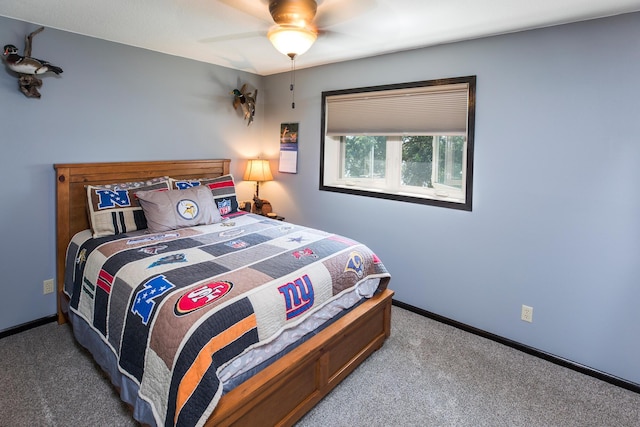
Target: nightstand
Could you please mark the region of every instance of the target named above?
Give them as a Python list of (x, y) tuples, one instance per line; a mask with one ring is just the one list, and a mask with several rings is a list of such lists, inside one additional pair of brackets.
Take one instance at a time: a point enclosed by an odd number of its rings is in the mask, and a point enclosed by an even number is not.
[(265, 216), (271, 219), (279, 220), (280, 221), (284, 221), (285, 219), (285, 217), (277, 215), (273, 216), (270, 216), (269, 214), (265, 214), (262, 216)]

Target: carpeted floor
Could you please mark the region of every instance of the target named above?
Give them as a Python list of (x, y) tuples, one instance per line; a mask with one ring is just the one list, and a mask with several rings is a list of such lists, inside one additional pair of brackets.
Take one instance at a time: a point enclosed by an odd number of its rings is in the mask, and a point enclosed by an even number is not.
[[(333, 426), (576, 426), (640, 426), (640, 395), (562, 367), (483, 338), (393, 306), (391, 336), (383, 347), (373, 355), (298, 423), (298, 427)], [(115, 391), (86, 353), (74, 342), (69, 326), (51, 323), (0, 340), (0, 382), (4, 389), (0, 397), (0, 426), (12, 427), (31, 426), (135, 426), (128, 410), (120, 401)]]

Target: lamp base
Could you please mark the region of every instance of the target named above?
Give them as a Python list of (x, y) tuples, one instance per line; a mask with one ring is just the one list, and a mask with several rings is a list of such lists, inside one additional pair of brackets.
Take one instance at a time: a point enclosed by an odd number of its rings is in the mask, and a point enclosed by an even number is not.
[(261, 215), (265, 215), (272, 212), (272, 207), (269, 201), (255, 197), (254, 198), (254, 202), (252, 208), (252, 213), (255, 213)]

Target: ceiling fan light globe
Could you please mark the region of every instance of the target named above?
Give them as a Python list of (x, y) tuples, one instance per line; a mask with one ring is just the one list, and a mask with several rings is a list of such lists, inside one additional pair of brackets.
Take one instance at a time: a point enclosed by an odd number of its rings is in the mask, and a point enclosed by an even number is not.
[(288, 25), (280, 25), (271, 29), (268, 33), (269, 40), (278, 51), (292, 58), (300, 55), (306, 52), (313, 44), (317, 38), (317, 32), (308, 28)]

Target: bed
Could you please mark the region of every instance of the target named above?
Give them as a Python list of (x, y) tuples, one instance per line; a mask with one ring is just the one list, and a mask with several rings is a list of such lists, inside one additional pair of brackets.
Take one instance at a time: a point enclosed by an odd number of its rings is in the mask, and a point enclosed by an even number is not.
[[(365, 246), (341, 236), (329, 235), (332, 244), (346, 245), (342, 256), (357, 269), (364, 258), (353, 258), (350, 247), (357, 247), (357, 255), (364, 251), (369, 273), (356, 286), (344, 285), (336, 291), (335, 276), (331, 276), (333, 290), (325, 291), (322, 298), (316, 291), (319, 309), (307, 310), (316, 313), (336, 311), (335, 307), (329, 310), (336, 300), (354, 299), (353, 294), (362, 293), (356, 302), (344, 303), (345, 308), (329, 320), (322, 321), (319, 328), (294, 339), (295, 343), (276, 346), (275, 356), (267, 359), (257, 367), (240, 374), (228, 391), (218, 384), (214, 395), (214, 402), (201, 403), (202, 397), (197, 398), (195, 407), (204, 408), (201, 413), (191, 416), (189, 407), (184, 402), (194, 395), (198, 385), (183, 387), (177, 400), (174, 392), (171, 402), (164, 404), (173, 408), (166, 414), (157, 415), (158, 409), (152, 405), (151, 414), (155, 417), (150, 421), (149, 409), (140, 406), (149, 403), (134, 394), (143, 387), (137, 376), (123, 370), (114, 354), (114, 345), (108, 341), (93, 319), (100, 317), (95, 314), (96, 310), (111, 310), (116, 306), (113, 301), (107, 302), (107, 308), (87, 308), (87, 294), (101, 287), (115, 286), (113, 278), (102, 269), (95, 273), (96, 284), (85, 281), (91, 288), (82, 290), (82, 278), (90, 275), (78, 274), (78, 264), (86, 262), (86, 255), (109, 262), (102, 254), (115, 247), (121, 248), (124, 244), (107, 233), (94, 238), (92, 225), (94, 219), (86, 189), (113, 183), (149, 181), (159, 177), (170, 177), (173, 183), (190, 182), (194, 179), (216, 182), (229, 175), (230, 159), (202, 160), (102, 163), (56, 164), (56, 207), (58, 319), (60, 323), (71, 321), (76, 337), (81, 344), (87, 347), (118, 389), (123, 400), (132, 407), (133, 416), (144, 424), (225, 426), (230, 425), (292, 425), (298, 420), (372, 353), (383, 345), (390, 332), (391, 303), (393, 292), (386, 287), (390, 277), (377, 257)], [(327, 240), (322, 231), (310, 229), (237, 210), (237, 201), (233, 193), (232, 202), (220, 210), (221, 216), (215, 222), (180, 229), (191, 233), (185, 241), (198, 240), (207, 242), (206, 248), (214, 257), (220, 254), (211, 248), (221, 247), (221, 242), (205, 239), (219, 239), (223, 235), (231, 236), (250, 230), (257, 236), (275, 235), (275, 243), (261, 246), (273, 247), (284, 246), (283, 251), (297, 259), (318, 258), (319, 249), (313, 250), (299, 244), (300, 233), (323, 242)], [(300, 272), (279, 261), (283, 256), (271, 253), (265, 261), (251, 260), (262, 267), (262, 272), (274, 270), (274, 264), (281, 268), (289, 268), (286, 283), (302, 285), (297, 295), (303, 297), (292, 307), (282, 303), (286, 320), (276, 325), (257, 326), (258, 331), (277, 331), (266, 342), (273, 344), (290, 329), (286, 323), (291, 313), (291, 324), (312, 324), (311, 320), (299, 315), (303, 305), (309, 306), (309, 298), (305, 293), (308, 276), (305, 280), (290, 279)], [(128, 315), (153, 326), (158, 322), (154, 316), (166, 307), (173, 307), (174, 314), (203, 313), (216, 305), (220, 307), (235, 307), (241, 297), (236, 296), (232, 305), (213, 298), (216, 302), (205, 308), (156, 300), (157, 306), (147, 304), (146, 310), (130, 308)], [(182, 241), (170, 232), (152, 233), (142, 228), (136, 231), (125, 230), (121, 236), (149, 251), (148, 239), (156, 239), (158, 233), (170, 243)], [(183, 262), (182, 255), (196, 249), (181, 247), (178, 256), (174, 250), (171, 255), (158, 258), (156, 254), (148, 254), (151, 258), (136, 261), (160, 266), (165, 273), (166, 263)], [(232, 281), (216, 280), (216, 292), (224, 296), (233, 285)], [(227, 248), (242, 249), (243, 241), (229, 238), (224, 243)], [(198, 321), (184, 329), (199, 331), (204, 319), (214, 318), (202, 314)], [(178, 356), (186, 352), (188, 339), (181, 337)], [(176, 378), (179, 363), (170, 362), (169, 375)], [(227, 368), (235, 364), (237, 359), (229, 357), (222, 365)], [(249, 348), (238, 352), (241, 357), (258, 344), (250, 340)], [(186, 363), (190, 368), (199, 364), (193, 361), (203, 359), (196, 355)], [(157, 374), (156, 387), (163, 388), (162, 375)], [(149, 280), (131, 291), (131, 296), (137, 289), (148, 288)], [(202, 230), (212, 231), (212, 237), (200, 237)], [(140, 273), (119, 273), (123, 277), (133, 277)], [(194, 282), (188, 290), (204, 289)], [(118, 336), (123, 337), (128, 333), (119, 328)], [(151, 341), (155, 340), (147, 335), (139, 341)], [(162, 197), (174, 195), (172, 188)], [(67, 250), (76, 252), (67, 259)], [(237, 266), (225, 270), (241, 271)], [(146, 356), (144, 366), (153, 358)], [(145, 382), (145, 390), (154, 389)], [(178, 400), (182, 410), (174, 408)], [(121, 253), (133, 254), (130, 249)], [(184, 277), (182, 273), (170, 277)], [(90, 320), (87, 315), (88, 311), (93, 314)], [(223, 366), (215, 366), (217, 373)], [(94, 252), (83, 252), (88, 247)], [(120, 253), (118, 248), (109, 253)], [(252, 266), (250, 271), (261, 270)], [(148, 191), (155, 196), (158, 191)], [(144, 192), (137, 192), (142, 199)], [(220, 283), (227, 283), (221, 290)], [(252, 297), (261, 292), (253, 291)], [(77, 287), (74, 291), (74, 275)], [(219, 232), (223, 226), (226, 232)], [(259, 285), (260, 290), (267, 285)], [(192, 268), (199, 272), (201, 268)], [(252, 331), (252, 335), (261, 335)]]

